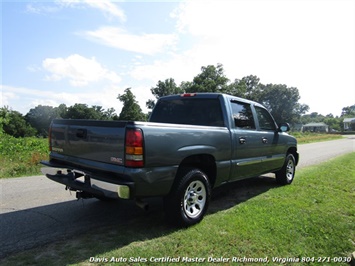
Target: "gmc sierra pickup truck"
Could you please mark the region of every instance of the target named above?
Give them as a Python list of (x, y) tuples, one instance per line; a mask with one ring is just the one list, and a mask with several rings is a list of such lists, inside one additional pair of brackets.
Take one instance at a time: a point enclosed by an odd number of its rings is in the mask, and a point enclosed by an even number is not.
[(268, 173), (275, 173), (276, 181), (281, 184), (290, 184), (294, 178), (296, 166), (299, 158), (296, 139), (285, 132), (290, 129), (287, 123), (277, 125), (272, 116), (261, 104), (224, 94), (212, 93), (191, 93), (163, 97), (159, 99), (150, 117), (149, 122), (117, 121), (71, 120), (57, 119), (52, 121), (49, 136), (50, 154), (49, 161), (41, 162), (48, 167), (42, 168), (42, 172), (50, 179), (65, 185), (67, 190), (76, 191), (77, 198), (120, 199), (135, 199), (140, 206), (144, 206), (144, 198), (160, 196), (164, 198), (165, 213), (168, 220), (182, 226), (188, 226), (201, 221), (208, 207), (212, 189), (231, 182)]

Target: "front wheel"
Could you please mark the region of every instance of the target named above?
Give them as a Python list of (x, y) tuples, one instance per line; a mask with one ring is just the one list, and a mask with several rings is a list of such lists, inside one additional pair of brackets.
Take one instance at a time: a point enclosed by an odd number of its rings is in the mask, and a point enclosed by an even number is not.
[(198, 169), (185, 169), (177, 176), (178, 180), (175, 187), (174, 187), (169, 195), (165, 199), (165, 212), (169, 221), (179, 226), (189, 226), (197, 223), (201, 221), (208, 208), (211, 192), (210, 184), (206, 175)]
[(275, 173), (276, 175), (276, 180), (278, 184), (284, 185), (291, 184), (294, 178), (296, 169), (296, 165), (294, 156), (291, 154), (287, 154), (284, 165), (283, 166), (279, 171)]

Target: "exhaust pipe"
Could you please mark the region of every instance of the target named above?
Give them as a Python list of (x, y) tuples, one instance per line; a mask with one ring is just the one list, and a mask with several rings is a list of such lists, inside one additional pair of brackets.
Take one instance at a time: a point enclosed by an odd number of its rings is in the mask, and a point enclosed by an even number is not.
[(137, 206), (146, 211), (148, 211), (149, 207), (149, 204), (148, 203), (143, 201), (139, 199), (136, 199), (136, 202), (135, 202)]

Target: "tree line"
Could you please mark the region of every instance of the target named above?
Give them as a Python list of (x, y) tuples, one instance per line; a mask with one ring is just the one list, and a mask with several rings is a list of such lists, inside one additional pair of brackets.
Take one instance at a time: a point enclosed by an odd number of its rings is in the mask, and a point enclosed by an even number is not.
[[(231, 80), (225, 76), (222, 63), (215, 66), (211, 65), (201, 67), (201, 72), (194, 77), (192, 81), (182, 81), (179, 86), (172, 77), (163, 81), (159, 80), (155, 86), (150, 89), (152, 94), (156, 98), (147, 100), (146, 107), (151, 111), (154, 107), (156, 102), (159, 98), (167, 95), (198, 92), (207, 92), (224, 93), (258, 102), (264, 105), (272, 114), (277, 122), (281, 122), (286, 121), (292, 124), (304, 124), (310, 122), (324, 122), (334, 129), (341, 131), (342, 127), (342, 122), (344, 117), (355, 116), (355, 106), (344, 107), (340, 117), (335, 117), (331, 114), (324, 116), (317, 113), (312, 113), (308, 115), (304, 115), (309, 109), (309, 105), (299, 103), (300, 97), (297, 87), (289, 87), (284, 84), (262, 84), (257, 76), (251, 75), (238, 79)], [(126, 88), (124, 93), (117, 96), (117, 99), (124, 104), (119, 116), (114, 108), (110, 108), (106, 110), (101, 106), (88, 106), (87, 104), (77, 103), (69, 107), (63, 104), (56, 107), (39, 105), (32, 109), (25, 115), (8, 107), (4, 107), (0, 108), (0, 133), (4, 132), (15, 137), (36, 136), (47, 137), (50, 123), (54, 118), (73, 119), (120, 120), (124, 120), (147, 121), (149, 114), (145, 114), (138, 103), (135, 96), (132, 92), (131, 88)]]

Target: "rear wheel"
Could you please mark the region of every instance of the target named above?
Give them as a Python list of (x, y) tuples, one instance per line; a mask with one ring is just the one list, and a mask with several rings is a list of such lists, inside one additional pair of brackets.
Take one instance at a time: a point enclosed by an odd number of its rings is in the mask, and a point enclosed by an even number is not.
[(276, 175), (276, 180), (279, 184), (284, 185), (291, 184), (293, 181), (296, 169), (296, 165), (294, 156), (292, 155), (294, 154), (287, 154), (284, 165), (283, 166), (279, 171), (275, 173)]
[(207, 210), (209, 204), (211, 192), (210, 184), (206, 175), (198, 169), (190, 168), (183, 169), (177, 177), (178, 179), (176, 185), (165, 199), (165, 212), (169, 222), (179, 226), (189, 226), (200, 222)]

